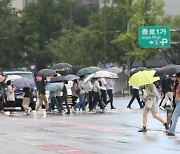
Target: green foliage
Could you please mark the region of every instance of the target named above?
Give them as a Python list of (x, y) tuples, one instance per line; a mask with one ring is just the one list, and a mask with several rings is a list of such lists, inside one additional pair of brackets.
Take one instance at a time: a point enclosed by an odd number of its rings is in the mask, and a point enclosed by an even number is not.
[(138, 0), (134, 2), (131, 8), (133, 14), (134, 15), (130, 16), (129, 21), (130, 29), (127, 29), (128, 32), (127, 32), (120, 34), (120, 36), (112, 41), (112, 45), (113, 43), (120, 51), (124, 51), (125, 52), (121, 54), (124, 55), (124, 62), (127, 61), (127, 58), (130, 62), (130, 68), (134, 61), (136, 61), (142, 62), (142, 63), (145, 67), (146, 63), (146, 60), (154, 58), (156, 54), (157, 53), (153, 51), (156, 49), (151, 50), (147, 49), (142, 49), (139, 47), (138, 40), (138, 27), (141, 26), (151, 25), (155, 25), (158, 23), (158, 19), (163, 16), (163, 9), (162, 9), (164, 4), (163, 1), (151, 0)]
[(11, 9), (11, 5), (9, 0), (2, 0), (4, 1), (0, 1), (0, 43), (0, 67), (3, 68), (15, 67), (19, 66), (21, 62), (22, 50), (22, 36), (21, 32), (20, 21), (14, 9)]

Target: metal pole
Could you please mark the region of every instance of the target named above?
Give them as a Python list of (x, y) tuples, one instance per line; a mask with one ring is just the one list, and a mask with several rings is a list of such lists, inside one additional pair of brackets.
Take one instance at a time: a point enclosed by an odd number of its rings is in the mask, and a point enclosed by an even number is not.
[(104, 0), (104, 63), (106, 66), (107, 52), (107, 18), (106, 5), (106, 0)]

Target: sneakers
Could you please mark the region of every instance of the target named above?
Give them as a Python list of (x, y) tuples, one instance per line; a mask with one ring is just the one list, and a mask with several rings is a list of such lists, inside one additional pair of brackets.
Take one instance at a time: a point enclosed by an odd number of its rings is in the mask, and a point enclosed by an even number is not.
[(163, 124), (166, 130), (170, 129), (169, 128), (168, 124), (166, 123)]
[(175, 134), (171, 133), (168, 131), (166, 131), (166, 135), (169, 136), (175, 136)]
[(71, 113), (69, 111), (64, 114), (70, 115), (69, 114)]
[(147, 132), (147, 128), (143, 126), (143, 128), (137, 131), (140, 132)]
[(158, 107), (162, 110), (164, 110), (166, 109), (162, 106), (160, 106)]
[(127, 106), (127, 108), (132, 109), (130, 106)]
[(31, 111), (31, 107), (27, 112), (27, 115), (29, 115)]
[(112, 109), (116, 109), (113, 105), (111, 108)]

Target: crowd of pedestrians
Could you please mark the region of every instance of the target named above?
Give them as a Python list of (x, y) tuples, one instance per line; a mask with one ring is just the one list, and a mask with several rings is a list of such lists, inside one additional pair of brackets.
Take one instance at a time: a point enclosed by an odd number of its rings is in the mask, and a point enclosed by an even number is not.
[[(61, 86), (55, 91), (49, 91), (49, 98), (46, 97), (46, 91), (45, 87), (47, 83), (46, 78), (42, 78), (38, 85), (39, 100), (37, 105), (35, 111), (39, 111), (43, 104), (45, 105), (45, 111), (48, 113), (52, 113), (56, 107), (58, 112), (61, 114), (66, 110), (65, 114), (71, 114), (71, 111), (75, 112), (78, 110), (84, 112), (96, 112), (97, 108), (100, 108), (103, 112), (110, 102), (110, 109), (115, 109), (113, 102), (113, 95), (114, 79), (106, 78), (93, 78), (89, 80), (85, 81), (86, 76), (82, 75), (79, 80), (73, 80), (73, 83), (71, 87), (72, 95), (72, 111), (68, 103), (68, 97), (67, 86), (68, 82), (66, 81), (61, 82)], [(153, 117), (162, 123), (166, 130), (166, 134), (170, 136), (174, 136), (177, 122), (180, 115), (180, 72), (174, 76), (168, 76), (162, 77), (160, 81), (140, 87), (133, 86), (131, 91), (132, 97), (128, 103), (127, 108), (132, 109), (131, 105), (136, 98), (140, 108), (144, 108), (143, 117), (143, 127), (137, 132), (147, 132), (147, 119), (149, 111), (151, 112)], [(32, 109), (29, 106), (31, 93), (29, 87), (23, 87), (23, 99), (22, 106), (26, 114), (29, 115)], [(11, 106), (15, 105), (15, 97), (14, 92), (16, 89), (13, 85), (11, 80), (7, 80), (7, 97), (6, 102), (11, 104)], [(1, 84), (0, 95), (0, 113), (4, 115), (3, 105), (4, 99), (3, 90)], [(163, 110), (167, 109), (167, 121), (163, 120), (157, 113), (158, 109)], [(140, 89), (143, 95), (142, 100), (139, 95)], [(160, 97), (159, 91), (162, 95), (162, 98), (158, 104)], [(149, 103), (146, 103), (151, 99), (151, 107), (149, 107)], [(10, 113), (14, 111), (11, 109)], [(167, 103), (169, 99), (169, 104)]]
[[(72, 95), (72, 112), (76, 112), (78, 110), (76, 109), (83, 111), (81, 112), (85, 112), (88, 108), (88, 112), (96, 112), (96, 109), (99, 108), (103, 111), (104, 111), (109, 102), (111, 106), (111, 109), (115, 109), (114, 105), (113, 104), (113, 93), (114, 79), (104, 78), (92, 78), (92, 79), (85, 82), (84, 80), (86, 76), (82, 76), (81, 75), (79, 80), (73, 80), (73, 83), (71, 87)], [(37, 104), (36, 111), (38, 111), (40, 107), (42, 107), (43, 102), (44, 102), (46, 111), (48, 113), (50, 113), (54, 111), (54, 107), (56, 107), (59, 113), (62, 114), (63, 111), (66, 110), (65, 114), (70, 114), (71, 112), (70, 107), (68, 103), (68, 99), (67, 86), (68, 82), (67, 81), (61, 82), (60, 81), (61, 85), (56, 91), (50, 91), (49, 94), (49, 98), (46, 98), (46, 92), (45, 87), (47, 83), (45, 79), (44, 78), (39, 82), (38, 86), (39, 98), (39, 103)], [(65, 104), (66, 108), (64, 108), (63, 104)], [(108, 100), (106, 99), (109, 98)], [(49, 104), (48, 102), (49, 99)]]

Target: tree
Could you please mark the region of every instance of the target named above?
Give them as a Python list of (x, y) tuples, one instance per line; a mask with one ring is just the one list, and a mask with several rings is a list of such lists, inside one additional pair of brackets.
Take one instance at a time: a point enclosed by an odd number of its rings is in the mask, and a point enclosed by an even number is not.
[(17, 67), (20, 65), (21, 61), (23, 47), (22, 44), (22, 37), (21, 32), (20, 21), (18, 17), (18, 15), (15, 9), (14, 10), (11, 6), (10, 0), (2, 0), (4, 1), (0, 1), (0, 42), (0, 66), (3, 68), (8, 68)]
[[(163, 53), (165, 57), (167, 62), (170, 63), (176, 64), (180, 64), (179, 60), (180, 56), (180, 43), (176, 43), (178, 44), (172, 44), (170, 48), (166, 49), (162, 49), (161, 52), (163, 52)], [(162, 24), (170, 26), (170, 29), (174, 29), (178, 30), (180, 27), (180, 16), (170, 17), (172, 16), (167, 16), (163, 18), (160, 22)], [(176, 42), (180, 41), (180, 31), (176, 32), (171, 32), (171, 42)]]
[(62, 1), (61, 5), (58, 1), (57, 3), (51, 0), (39, 0), (38, 3), (33, 3), (28, 5), (22, 12), (21, 23), (22, 29), (24, 36), (24, 42), (26, 54), (25, 60), (29, 62), (32, 62), (37, 64), (39, 68), (45, 68), (48, 64), (52, 62), (51, 53), (51, 52), (46, 50), (45, 47), (50, 41), (51, 39), (55, 39), (61, 35), (62, 27), (66, 26), (65, 18), (65, 14), (68, 10), (68, 5), (67, 1)]
[(155, 49), (141, 49), (138, 44), (138, 28), (139, 26), (156, 25), (158, 24), (158, 19), (160, 19), (163, 15), (163, 8), (164, 4), (163, 1), (151, 0), (138, 0), (134, 2), (131, 9), (133, 15), (130, 15), (129, 21), (128, 21), (130, 25), (130, 28), (126, 33), (120, 34), (118, 38), (113, 40), (112, 43), (121, 51), (126, 51), (122, 59), (125, 61), (129, 60), (130, 62), (130, 69), (134, 61), (137, 61), (142, 62), (143, 66), (146, 66), (146, 60), (154, 58), (156, 54)]

